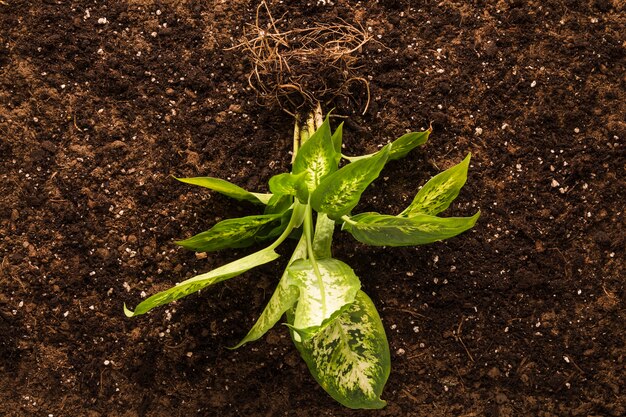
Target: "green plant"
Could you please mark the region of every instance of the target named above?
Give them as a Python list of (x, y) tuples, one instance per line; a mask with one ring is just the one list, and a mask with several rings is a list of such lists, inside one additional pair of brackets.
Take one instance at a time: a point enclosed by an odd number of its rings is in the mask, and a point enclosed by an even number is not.
[[(257, 266), (271, 262), (280, 257), (274, 250), (290, 236), (299, 240), (274, 293), (254, 326), (235, 348), (260, 338), (286, 314), (288, 327), (294, 342), (316, 380), (336, 400), (349, 408), (381, 408), (386, 404), (380, 397), (390, 371), (390, 353), (383, 326), (372, 300), (361, 290), (360, 280), (349, 266), (331, 256), (331, 244), (335, 225), (339, 224), (360, 242), (378, 246), (404, 246), (426, 244), (451, 237), (470, 229), (475, 223), (480, 213), (470, 217), (437, 217), (457, 196), (466, 179), (470, 156), (459, 164), (432, 178), (418, 193), (410, 205), (397, 216), (372, 213), (351, 214), (366, 187), (377, 178), (387, 161), (404, 157), (408, 152), (427, 141), (431, 130), (406, 134), (374, 154), (356, 157), (347, 157), (341, 154), (342, 124), (332, 133), (328, 118), (323, 121), (319, 110), (302, 126), (296, 122), (292, 171), (272, 177), (269, 181), (270, 194), (252, 193), (226, 181), (207, 177), (178, 179), (183, 182), (208, 188), (239, 200), (246, 200), (265, 206), (264, 214), (222, 221), (209, 230), (177, 243), (185, 248), (201, 252), (248, 246), (260, 241), (275, 240), (266, 248), (204, 274), (198, 275), (141, 302), (133, 312), (125, 308), (125, 313), (130, 317), (143, 314), (155, 307), (171, 302), (208, 286), (241, 274)], [(342, 157), (350, 162), (344, 166), (338, 167)]]

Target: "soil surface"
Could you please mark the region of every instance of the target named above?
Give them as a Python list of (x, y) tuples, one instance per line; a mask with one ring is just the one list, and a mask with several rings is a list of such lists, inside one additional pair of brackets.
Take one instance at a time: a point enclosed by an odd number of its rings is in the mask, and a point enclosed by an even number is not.
[(350, 116), (344, 131), (346, 154), (368, 153), (409, 130), (435, 127), (429, 143), (402, 160), (390, 163), (355, 211), (400, 212), (427, 179), (472, 153), (470, 176), (449, 215), (483, 214), (474, 230), (447, 241), (415, 248), (372, 248), (355, 242), (349, 235), (337, 233), (333, 254), (353, 266), (384, 321), (392, 353), (392, 371), (383, 397), (389, 405), (377, 413), (340, 408), (314, 381), (281, 325), (260, 340), (235, 351), (227, 350), (244, 336), (270, 297), (286, 257), (139, 318), (126, 319), (121, 307), (254, 250), (244, 249), (198, 257), (173, 245), (173, 241), (205, 230), (222, 218), (257, 213), (257, 207), (174, 181), (170, 176), (221, 176), (251, 190), (265, 191), (268, 177), (289, 169), (293, 118), (279, 109), (260, 106), (247, 82), (250, 61), (233, 49), (246, 23), (254, 22), (257, 1), (187, 1), (1, 0), (0, 17), (0, 415), (8, 416), (451, 416), (625, 416), (626, 388), (624, 179), (626, 126), (625, 9), (621, 0), (473, 1), (274, 1), (270, 7), (286, 29), (341, 18), (364, 27), (376, 38), (362, 49), (360, 73), (370, 81), (371, 103), (365, 116), (359, 113), (367, 95), (357, 87), (353, 100), (326, 103), (339, 115)]

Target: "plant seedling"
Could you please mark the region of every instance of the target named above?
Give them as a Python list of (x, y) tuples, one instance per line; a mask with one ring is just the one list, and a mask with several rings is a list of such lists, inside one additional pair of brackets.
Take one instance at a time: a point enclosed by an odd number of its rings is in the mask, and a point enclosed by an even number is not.
[[(347, 407), (372, 409), (381, 408), (387, 403), (380, 398), (390, 371), (390, 353), (382, 322), (372, 301), (361, 289), (360, 280), (347, 264), (332, 257), (331, 244), (335, 226), (339, 225), (358, 241), (374, 246), (408, 246), (425, 244), (453, 237), (473, 227), (480, 213), (470, 217), (438, 217), (457, 196), (467, 177), (470, 154), (459, 164), (433, 177), (417, 194), (407, 208), (397, 215), (373, 213), (352, 214), (364, 190), (376, 179), (387, 162), (404, 157), (409, 152), (427, 141), (430, 131), (407, 133), (374, 154), (348, 158), (341, 153), (342, 124), (332, 133), (328, 117), (323, 122), (319, 108), (304, 125), (296, 124), (294, 135), (294, 156), (291, 173), (278, 174), (269, 180), (270, 194), (252, 193), (226, 181), (211, 177), (179, 178), (182, 182), (205, 187), (239, 200), (245, 200), (265, 206), (263, 214), (225, 220), (217, 224), (209, 230), (177, 243), (187, 249), (202, 252), (249, 246), (258, 242), (274, 241), (263, 249), (206, 273), (194, 277), (144, 300), (132, 311), (124, 307), (126, 315), (130, 317), (141, 315), (153, 309), (277, 259), (275, 249), (289, 237), (297, 236), (299, 240), (273, 295), (261, 315), (248, 333), (234, 348), (259, 339), (285, 315), (292, 339), (315, 379), (337, 401)], [(349, 161), (340, 168), (341, 158)]]

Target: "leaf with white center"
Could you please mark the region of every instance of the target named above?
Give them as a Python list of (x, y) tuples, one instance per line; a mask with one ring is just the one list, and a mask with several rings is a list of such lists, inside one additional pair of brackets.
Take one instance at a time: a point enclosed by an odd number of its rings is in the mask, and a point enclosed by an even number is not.
[(385, 406), (386, 402), (380, 398), (390, 372), (390, 352), (383, 325), (373, 303), (364, 292), (358, 291), (354, 301), (349, 308), (311, 339), (300, 342), (295, 340), (296, 334), (292, 333), (295, 344), (313, 376), (329, 395), (344, 406), (355, 409), (379, 409)]
[(248, 246), (256, 242), (255, 237), (265, 226), (280, 220), (282, 214), (274, 214), (270, 215), (258, 215), (229, 219), (220, 222), (207, 231), (198, 234), (184, 240), (175, 242), (184, 248), (198, 252), (206, 252), (215, 251), (227, 248), (240, 248)]
[[(405, 134), (391, 143), (391, 151), (389, 155), (389, 160), (396, 160), (404, 157), (412, 150), (417, 147), (426, 143), (431, 132), (430, 130), (420, 132), (413, 132)], [(373, 154), (357, 156), (353, 157), (342, 155), (343, 158), (353, 162), (372, 157), (378, 153)]]
[(338, 260), (328, 258), (316, 260), (316, 266), (309, 260), (298, 260), (288, 267), (289, 283), (299, 289), (299, 295), (292, 327), (303, 339), (309, 338), (342, 312), (344, 308), (353, 302), (357, 291), (360, 287), (360, 280), (348, 265)]
[(135, 308), (134, 312), (128, 309), (124, 305), (124, 312), (129, 317), (137, 316), (144, 314), (154, 308), (171, 302), (196, 292), (206, 287), (239, 275), (257, 266), (268, 263), (276, 259), (280, 256), (272, 248), (267, 248), (232, 262), (209, 272), (194, 277), (182, 282), (167, 290), (156, 294), (148, 298), (142, 302)]
[(331, 219), (338, 220), (344, 215), (348, 214), (357, 204), (366, 187), (378, 177), (388, 158), (390, 150), (389, 146), (387, 146), (371, 158), (363, 159), (349, 164), (326, 177), (312, 194), (310, 201), (312, 206), (317, 212), (326, 213)]
[(447, 209), (459, 193), (466, 181), (471, 156), (471, 152), (462, 162), (443, 172), (430, 179), (422, 189), (417, 194), (412, 202), (399, 216), (410, 217), (416, 214), (422, 214), (435, 215)]
[(457, 235), (473, 227), (479, 216), (480, 212), (471, 217), (457, 217), (443, 218), (421, 214), (417, 214), (409, 218), (373, 213), (364, 213), (351, 217), (345, 221), (343, 228), (350, 233), (360, 242), (375, 246), (410, 246), (430, 243), (446, 239)]
[[(249, 332), (233, 349), (235, 349), (249, 342), (257, 340), (261, 337), (278, 322), (285, 312), (295, 304), (298, 298), (299, 293), (298, 288), (290, 285), (287, 270), (285, 270), (276, 289), (261, 315)], [(289, 262), (289, 265), (296, 260), (306, 257), (306, 240), (303, 235), (296, 247)]]
[(298, 151), (293, 164), (293, 174), (297, 174), (306, 173), (304, 180), (309, 191), (313, 191), (324, 177), (337, 170), (340, 155), (336, 151), (332, 139), (328, 117), (322, 124), (301, 147)]
[(175, 179), (184, 183), (195, 185), (210, 189), (232, 198), (239, 200), (244, 200), (259, 204), (267, 204), (272, 196), (271, 194), (261, 193), (255, 193), (249, 192), (242, 188), (225, 180), (211, 177), (175, 178)]

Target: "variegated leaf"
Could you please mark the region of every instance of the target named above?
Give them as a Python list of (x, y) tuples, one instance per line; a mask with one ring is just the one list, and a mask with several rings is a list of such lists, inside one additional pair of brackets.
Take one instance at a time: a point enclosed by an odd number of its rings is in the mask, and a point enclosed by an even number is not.
[(336, 155), (340, 156), (341, 154), (342, 143), (343, 127), (344, 123), (342, 122), (337, 128), (333, 134), (332, 135), (332, 139), (333, 145), (335, 149)]
[(331, 219), (338, 220), (344, 215), (348, 214), (357, 204), (363, 192), (371, 182), (377, 178), (388, 159), (390, 148), (387, 146), (373, 157), (357, 161), (347, 165), (326, 177), (320, 184), (311, 196), (310, 202), (312, 206), (317, 212), (326, 213)]
[(273, 249), (267, 248), (237, 260), (204, 274), (199, 275), (189, 279), (165, 291), (156, 294), (148, 298), (142, 302), (135, 308), (134, 312), (124, 307), (125, 314), (129, 317), (137, 316), (145, 313), (156, 307), (166, 304), (196, 292), (208, 286), (239, 275), (257, 266), (268, 263), (276, 259), (280, 256)]
[(255, 243), (255, 235), (267, 225), (280, 220), (282, 214), (274, 214), (270, 215), (258, 215), (239, 218), (228, 219), (220, 222), (207, 231), (203, 232), (184, 240), (175, 242), (184, 248), (198, 252), (206, 252), (215, 251), (227, 248), (239, 248), (248, 246)]
[(443, 218), (421, 214), (417, 214), (409, 218), (373, 213), (363, 213), (352, 217), (344, 223), (343, 228), (352, 234), (355, 239), (366, 244), (376, 246), (410, 246), (431, 243), (455, 236), (473, 227), (479, 216), (480, 212), (471, 217), (457, 217)]
[(342, 312), (344, 308), (353, 302), (357, 291), (360, 287), (360, 281), (348, 265), (338, 260), (328, 258), (316, 260), (317, 269), (310, 260), (296, 260), (288, 269), (289, 283), (299, 289), (299, 295), (292, 328), (304, 339), (309, 338), (335, 317)]
[(321, 386), (338, 402), (349, 408), (379, 409), (384, 407), (386, 402), (380, 398), (390, 372), (390, 356), (388, 344), (382, 323), (374, 305), (364, 292), (359, 290), (351, 306), (311, 339), (300, 342), (295, 339), (296, 334), (292, 333), (295, 343), (311, 373)]
[[(298, 298), (299, 293), (298, 288), (290, 285), (287, 270), (285, 270), (276, 289), (261, 315), (249, 332), (233, 349), (237, 348), (247, 343), (258, 339), (261, 337), (279, 321), (283, 314), (295, 304)], [(303, 236), (296, 247), (289, 262), (290, 265), (296, 260), (306, 257), (306, 238)]]
[(304, 179), (307, 185), (308, 191), (313, 191), (324, 177), (337, 170), (340, 155), (336, 151), (332, 140), (330, 126), (328, 117), (322, 124), (301, 147), (298, 151), (293, 164), (293, 174), (307, 173)]
[(422, 189), (418, 193), (412, 202), (399, 216), (410, 217), (416, 214), (424, 214), (435, 215), (447, 209), (459, 193), (466, 181), (471, 156), (471, 152), (462, 162), (430, 179)]
[(242, 188), (225, 180), (211, 177), (175, 178), (177, 180), (182, 182), (207, 188), (238, 200), (245, 200), (259, 204), (267, 204), (272, 196), (271, 194), (261, 193), (255, 193), (249, 192)]
[[(410, 151), (419, 146), (424, 144), (428, 140), (431, 130), (420, 132), (413, 132), (405, 134), (391, 143), (391, 151), (389, 155), (389, 160), (396, 160), (405, 157)], [(352, 157), (348, 156), (342, 155), (343, 158), (347, 159), (351, 162), (354, 162), (374, 156), (377, 153)]]

